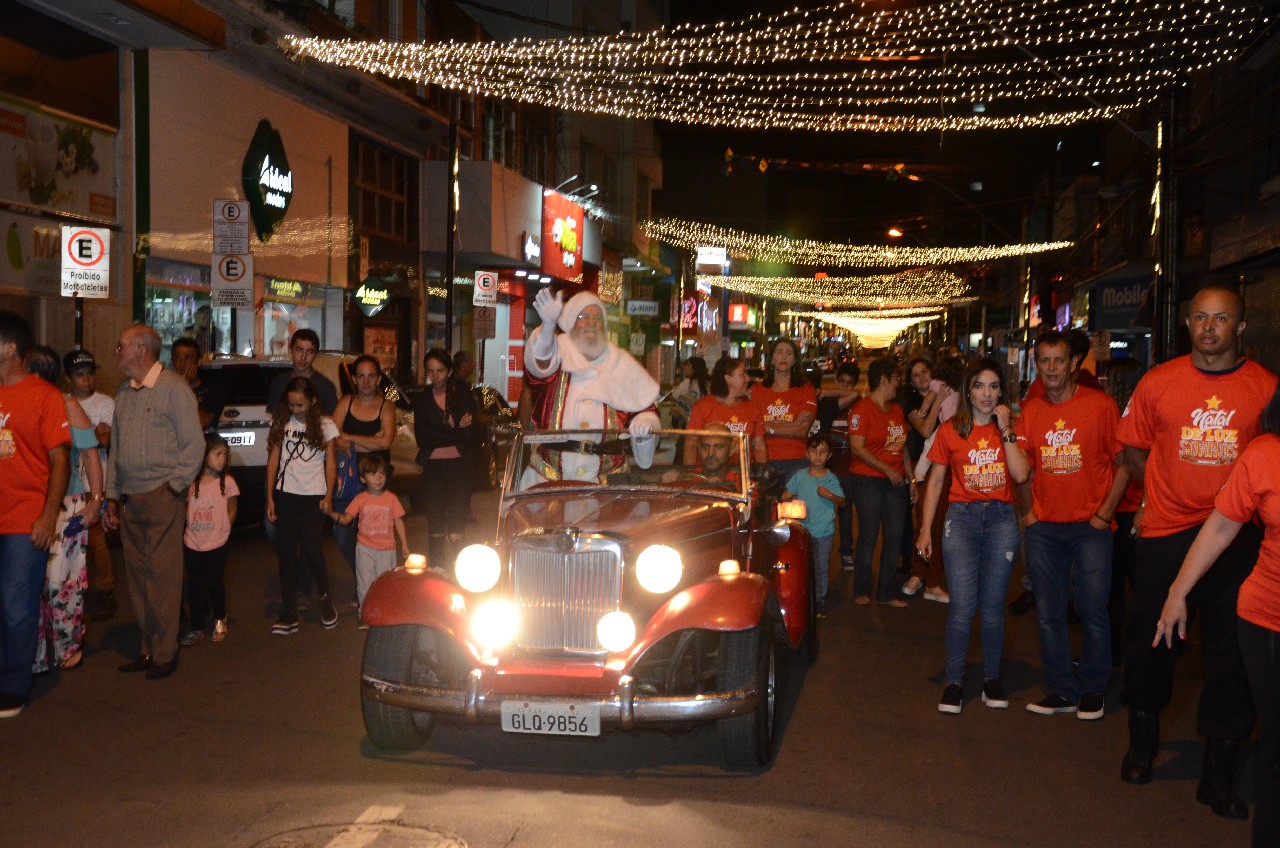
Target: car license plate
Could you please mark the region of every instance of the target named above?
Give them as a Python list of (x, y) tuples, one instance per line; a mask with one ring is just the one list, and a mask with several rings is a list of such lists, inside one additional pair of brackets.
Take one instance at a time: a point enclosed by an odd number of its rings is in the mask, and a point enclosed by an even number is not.
[(251, 432), (241, 432), (237, 433), (219, 433), (226, 441), (229, 446), (253, 446), (255, 443), (255, 433)]
[(581, 736), (600, 736), (600, 710), (598, 704), (584, 704), (541, 702), (504, 701), (501, 706), (501, 726), (505, 732)]

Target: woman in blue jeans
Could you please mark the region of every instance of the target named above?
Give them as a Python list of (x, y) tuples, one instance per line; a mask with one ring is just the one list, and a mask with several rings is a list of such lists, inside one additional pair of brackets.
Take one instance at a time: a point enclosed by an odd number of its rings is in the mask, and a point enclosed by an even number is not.
[(954, 417), (940, 426), (927, 458), (931, 461), (917, 547), (925, 559), (933, 552), (929, 528), (940, 499), (948, 467), (952, 474), (942, 546), (944, 568), (951, 595), (946, 630), (945, 686), (938, 708), (943, 713), (960, 714), (963, 704), (963, 677), (974, 616), (980, 613), (984, 677), (982, 700), (990, 708), (1009, 707), (1000, 679), (1004, 632), (1004, 601), (1019, 544), (1019, 529), (1013, 506), (1013, 484), (1027, 481), (1030, 466), (1012, 430), (1010, 409), (1001, 402), (1001, 372), (999, 362), (986, 357), (972, 363), (964, 373), (961, 402)]

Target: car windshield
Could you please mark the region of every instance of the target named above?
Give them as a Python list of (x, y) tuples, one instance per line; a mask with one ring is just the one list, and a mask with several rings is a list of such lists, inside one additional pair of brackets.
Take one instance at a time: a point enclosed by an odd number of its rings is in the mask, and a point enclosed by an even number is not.
[(204, 382), (221, 386), (225, 394), (226, 405), (231, 407), (261, 405), (265, 405), (269, 387), (273, 379), (279, 375), (291, 371), (291, 365), (286, 362), (264, 364), (247, 362), (243, 363), (229, 362), (213, 366), (205, 366), (199, 370), (200, 379)]
[(504, 491), (508, 497), (558, 487), (577, 487), (619, 489), (635, 488), (695, 491), (745, 498), (750, 482), (746, 436), (722, 430), (655, 430), (657, 443), (649, 462), (643, 444), (638, 449), (626, 430), (545, 430), (521, 432), (516, 438), (508, 465)]

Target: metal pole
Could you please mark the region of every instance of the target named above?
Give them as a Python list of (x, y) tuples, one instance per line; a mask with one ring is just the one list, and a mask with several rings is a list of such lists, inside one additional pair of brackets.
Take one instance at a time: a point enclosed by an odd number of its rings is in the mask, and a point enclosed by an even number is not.
[(459, 189), (458, 184), (459, 162), (458, 128), (456, 120), (451, 120), (449, 131), (449, 158), (450, 166), (446, 226), (447, 230), (445, 272), (445, 313), (444, 346), (446, 350), (453, 350), (454, 296), (453, 280), (456, 275), (456, 262), (457, 217), (459, 206)]
[(83, 349), (83, 299), (77, 294), (73, 294), (72, 302), (74, 313), (74, 344), (76, 349)]

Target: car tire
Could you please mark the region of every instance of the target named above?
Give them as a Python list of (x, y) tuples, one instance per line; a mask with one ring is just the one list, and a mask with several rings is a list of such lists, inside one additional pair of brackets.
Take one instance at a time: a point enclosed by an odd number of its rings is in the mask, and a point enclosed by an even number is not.
[(727, 632), (721, 636), (719, 655), (719, 690), (724, 692), (756, 685), (762, 694), (755, 708), (748, 714), (718, 720), (717, 728), (724, 765), (731, 769), (760, 769), (772, 760), (777, 696), (779, 691), (778, 680), (777, 644), (766, 616), (760, 623), (750, 630)]
[[(416, 685), (457, 686), (460, 667), (456, 650), (448, 639), (436, 629), (422, 625), (373, 626), (369, 631), (365, 647), (362, 666), (363, 675)], [(438, 721), (432, 713), (416, 713), (410, 710), (381, 703), (362, 695), (362, 711), (365, 726), (370, 742), (381, 750), (406, 751), (420, 747)]]

